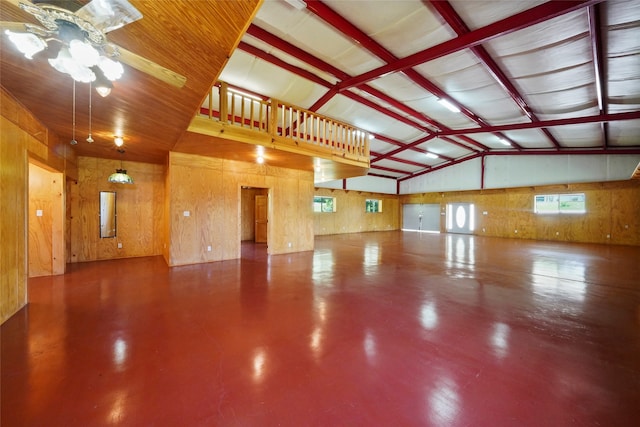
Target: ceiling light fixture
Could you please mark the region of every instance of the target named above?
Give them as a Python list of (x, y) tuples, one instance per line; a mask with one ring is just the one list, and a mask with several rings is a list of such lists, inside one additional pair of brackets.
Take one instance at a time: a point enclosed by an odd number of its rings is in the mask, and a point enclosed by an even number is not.
[(427, 152), (426, 155), (427, 158), (436, 159), (440, 157), (436, 154), (429, 152)]
[(499, 142), (504, 145), (507, 146), (511, 146), (511, 143), (506, 139), (502, 137), (499, 137)]
[(455, 113), (459, 113), (460, 111), (460, 109), (452, 103), (446, 99), (442, 98), (439, 98), (437, 101), (451, 111)]
[(114, 144), (118, 147), (122, 147), (124, 143), (123, 138), (122, 136), (115, 136), (114, 139)]
[[(126, 170), (123, 167), (122, 158), (121, 161), (121, 168), (117, 169), (115, 173), (111, 174), (108, 178), (108, 182), (112, 183), (123, 184), (134, 184), (133, 179), (128, 175)], [(119, 148), (118, 152), (122, 155), (124, 155), (125, 151)]]
[[(98, 74), (111, 81), (119, 80), (124, 71), (122, 64), (110, 58), (119, 55), (117, 49), (107, 43), (104, 33), (87, 21), (65, 9), (50, 5), (34, 5), (20, 2), (20, 8), (33, 15), (39, 20), (43, 27), (30, 24), (24, 24), (25, 32), (5, 31), (9, 39), (26, 58), (32, 60), (34, 55), (50, 47), (48, 42), (52, 40), (61, 44), (56, 57), (47, 59), (51, 66), (60, 72), (70, 75), (75, 81), (87, 83), (99, 80)], [(107, 85), (96, 85), (97, 91), (104, 97)]]

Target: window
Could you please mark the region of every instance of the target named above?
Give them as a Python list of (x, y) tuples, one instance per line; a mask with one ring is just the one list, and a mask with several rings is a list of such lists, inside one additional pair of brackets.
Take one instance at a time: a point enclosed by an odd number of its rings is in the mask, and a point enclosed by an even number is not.
[(534, 199), (534, 212), (538, 214), (580, 214), (586, 212), (585, 193), (575, 193), (572, 194), (535, 195)]
[(370, 212), (377, 213), (382, 212), (382, 200), (376, 199), (366, 199), (365, 206), (365, 212)]
[(334, 197), (314, 196), (314, 200), (313, 207), (314, 212), (336, 212), (336, 202)]

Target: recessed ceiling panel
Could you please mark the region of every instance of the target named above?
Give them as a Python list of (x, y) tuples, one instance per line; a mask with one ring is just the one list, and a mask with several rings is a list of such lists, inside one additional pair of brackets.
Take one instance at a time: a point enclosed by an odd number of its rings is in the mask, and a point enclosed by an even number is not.
[(362, 129), (377, 134), (381, 134), (390, 138), (403, 141), (409, 138), (414, 138), (423, 133), (422, 131), (398, 121), (371, 108), (362, 104), (356, 103), (344, 96), (339, 95), (332, 98), (331, 100), (318, 110), (318, 113), (340, 121), (349, 123)]
[(447, 26), (442, 26), (439, 18), (430, 11), (421, 0), (385, 1), (376, 1), (369, 6), (376, 9), (363, 13), (363, 3), (358, 1), (329, 0), (324, 2), (332, 9), (347, 19), (354, 25), (389, 51), (398, 58), (404, 57), (414, 53), (436, 45), (455, 37), (455, 33)]
[(640, 144), (640, 120), (630, 120), (626, 121), (613, 122), (609, 123), (609, 144), (612, 146), (626, 147), (633, 146), (638, 147)]
[(347, 73), (356, 75), (385, 64), (382, 61), (358, 45), (353, 43), (349, 37), (333, 29), (333, 27), (317, 17), (311, 12), (305, 9), (299, 10), (284, 1), (265, 1), (255, 19), (254, 24), (322, 60), (329, 63)]
[(486, 26), (492, 23), (532, 8), (546, 2), (545, 0), (494, 1), (490, 1), (476, 0), (472, 1), (466, 0), (450, 0), (450, 3), (463, 20), (468, 27), (472, 30)]
[(281, 99), (289, 103), (303, 108), (307, 108), (323, 95), (326, 89), (304, 78), (238, 50), (233, 55), (221, 75), (221, 80), (231, 84), (265, 96)]

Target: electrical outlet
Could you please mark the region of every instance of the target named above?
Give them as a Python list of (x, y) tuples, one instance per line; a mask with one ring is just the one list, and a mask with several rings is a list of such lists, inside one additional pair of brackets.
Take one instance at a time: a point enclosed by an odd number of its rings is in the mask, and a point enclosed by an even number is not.
[(117, 247), (118, 249), (122, 249), (122, 243), (120, 242), (118, 242)]
[(210, 246), (207, 246), (207, 251), (210, 252), (212, 251), (212, 246), (208, 245)]
[(292, 243), (290, 242), (288, 242), (288, 248), (291, 248), (292, 247)]

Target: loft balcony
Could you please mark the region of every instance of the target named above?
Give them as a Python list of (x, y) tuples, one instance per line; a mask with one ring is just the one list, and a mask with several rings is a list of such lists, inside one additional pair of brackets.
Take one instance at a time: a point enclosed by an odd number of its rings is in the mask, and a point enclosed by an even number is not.
[[(254, 162), (262, 149), (266, 165), (314, 171), (316, 182), (360, 176), (366, 174), (369, 168), (369, 136), (367, 132), (350, 125), (274, 99), (264, 100), (232, 89), (224, 82), (218, 82), (212, 88), (200, 109), (192, 120), (186, 133), (176, 145), (173, 150), (245, 161)], [(265, 147), (257, 150), (257, 146)]]

